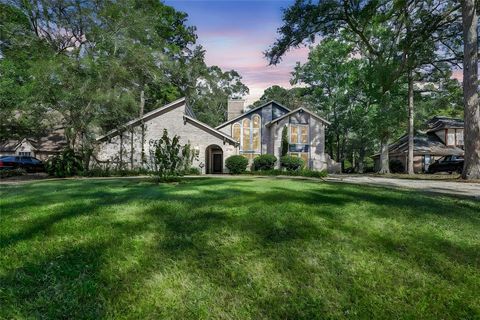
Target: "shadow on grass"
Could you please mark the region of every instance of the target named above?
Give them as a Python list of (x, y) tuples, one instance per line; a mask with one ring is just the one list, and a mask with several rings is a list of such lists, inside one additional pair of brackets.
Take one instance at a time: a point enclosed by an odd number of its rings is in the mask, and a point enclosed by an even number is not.
[[(479, 226), (477, 203), (465, 201), (446, 201), (409, 192), (303, 182), (289, 186), (276, 181), (265, 190), (254, 190), (255, 180), (197, 179), (176, 185), (156, 185), (145, 182), (113, 179), (109, 181), (90, 181), (69, 182), (64, 189), (62, 183), (41, 183), (7, 192), (28, 192), (28, 196), (7, 203), (9, 214), (1, 219), (6, 221), (21, 212), (57, 201), (73, 202), (39, 218), (34, 218), (16, 232), (3, 231), (0, 238), (2, 251), (24, 261), (20, 267), (12, 268), (4, 264), (0, 279), (1, 317), (88, 318), (112, 317), (125, 311), (125, 317), (135, 317), (128, 303), (142, 301), (144, 284), (160, 271), (164, 273), (187, 260), (180, 271), (193, 275), (234, 297), (240, 307), (245, 307), (253, 318), (318, 318), (320, 314), (329, 317), (395, 317), (402, 313), (413, 317), (423, 315), (413, 308), (415, 293), (402, 305), (391, 304), (397, 299), (395, 287), (372, 288), (368, 282), (361, 282), (359, 278), (368, 276), (352, 270), (344, 248), (355, 248), (353, 252), (359, 254), (364, 252), (410, 266), (413, 273), (418, 269), (429, 273), (432, 278), (441, 276), (453, 286), (462, 284), (458, 271), (479, 267), (479, 245), (460, 245), (436, 235), (416, 232), (415, 228), (424, 222), (426, 215)], [(71, 248), (55, 248), (51, 226), (64, 223), (69, 219), (87, 215), (97, 215), (98, 228), (107, 235), (99, 240), (75, 243)], [(354, 203), (368, 206), (358, 217), (368, 222), (368, 217), (385, 219), (404, 224), (406, 219), (412, 221), (412, 226), (406, 225), (400, 236), (389, 230), (380, 231), (353, 224), (352, 212), (344, 209)], [(129, 205), (133, 201), (146, 203), (135, 222), (115, 222), (101, 220), (113, 218), (100, 209), (114, 205)], [(15, 246), (41, 236), (50, 251), (40, 258), (31, 259), (15, 252)], [(443, 297), (438, 303), (436, 313), (450, 317), (456, 314), (470, 317), (476, 314), (466, 301), (448, 309)], [(119, 267), (133, 255), (134, 267)], [(157, 314), (156, 305), (152, 302), (150, 315)], [(176, 316), (182, 317), (182, 306), (178, 304)], [(420, 285), (416, 284), (412, 287), (425, 295)], [(80, 228), (78, 235), (92, 231)], [(453, 267), (444, 265), (447, 260)]]

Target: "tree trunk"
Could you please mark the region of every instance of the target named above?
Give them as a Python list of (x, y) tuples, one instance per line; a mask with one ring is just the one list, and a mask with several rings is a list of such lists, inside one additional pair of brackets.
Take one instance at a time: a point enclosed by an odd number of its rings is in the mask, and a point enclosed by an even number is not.
[(414, 98), (413, 77), (413, 73), (410, 69), (408, 77), (408, 154), (407, 171), (410, 176), (414, 174), (413, 148), (414, 150)]
[(478, 54), (477, 31), (478, 18), (475, 6), (475, 0), (462, 0), (462, 16), (464, 47), (463, 78), (464, 104), (464, 137), (465, 159), (462, 177), (464, 179), (480, 179), (480, 112), (478, 92)]
[(362, 146), (361, 146), (359, 151), (359, 155), (357, 163), (358, 163), (358, 168), (357, 172), (360, 173), (364, 173), (364, 164), (365, 152), (365, 148)]
[(380, 169), (378, 173), (382, 174), (386, 174), (390, 173), (389, 166), (389, 160), (388, 139), (389, 141), (388, 136), (386, 136), (381, 139), (381, 145), (380, 164)]
[[(141, 121), (141, 155), (142, 167), (145, 162), (146, 162), (145, 149), (144, 145), (145, 143), (145, 127), (143, 119)], [(144, 114), (145, 99), (144, 96), (144, 90), (142, 89), (140, 93), (140, 108), (139, 117), (142, 118)]]

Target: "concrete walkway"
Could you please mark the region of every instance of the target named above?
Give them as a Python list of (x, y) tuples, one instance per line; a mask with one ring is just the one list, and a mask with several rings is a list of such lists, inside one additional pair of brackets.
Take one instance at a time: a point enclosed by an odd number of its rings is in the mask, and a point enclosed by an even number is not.
[(425, 180), (403, 179), (351, 175), (332, 175), (324, 179), (326, 181), (342, 183), (346, 183), (384, 187), (388, 187), (410, 189), (419, 190), (424, 192), (428, 192), (449, 195), (455, 195), (459, 196), (472, 197), (476, 199), (480, 199), (480, 183), (459, 182), (435, 180)]

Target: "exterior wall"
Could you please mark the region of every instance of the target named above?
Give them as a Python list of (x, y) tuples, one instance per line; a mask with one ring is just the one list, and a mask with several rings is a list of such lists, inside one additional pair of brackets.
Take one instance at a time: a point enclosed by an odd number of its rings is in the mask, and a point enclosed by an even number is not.
[(22, 151), (23, 152), (29, 152), (30, 154), (30, 156), (35, 156), (35, 150), (31, 144), (26, 140), (24, 140), (17, 148), (15, 151), (15, 155), (20, 155)]
[(327, 169), (327, 164), (325, 154), (325, 124), (319, 120), (313, 117), (310, 117), (310, 154), (311, 168), (317, 170), (323, 170)]
[[(289, 124), (289, 119), (290, 118), (286, 117), (275, 123), (270, 127), (270, 131), (271, 143), (272, 154), (280, 160), (280, 158), (282, 155), (282, 134), (283, 128)], [(280, 168), (280, 161), (277, 161), (277, 163), (275, 166), (276, 170)]]
[[(324, 150), (325, 146), (325, 125), (319, 120), (311, 116), (306, 112), (302, 113), (296, 113), (279, 121), (278, 123), (274, 123), (271, 127), (270, 132), (273, 153), (277, 158), (281, 158), (281, 145), (283, 128), (291, 123), (294, 124), (309, 124), (309, 160), (308, 167), (315, 170), (327, 170), (327, 163)], [(279, 168), (281, 164), (277, 163), (277, 168)]]
[[(152, 119), (145, 121), (145, 137), (143, 143), (147, 165), (142, 164), (141, 154), (142, 144), (141, 126), (136, 126), (133, 131), (133, 167), (152, 167), (152, 159), (150, 154), (152, 142), (161, 138), (164, 129), (167, 129), (170, 136), (179, 135), (181, 145), (189, 143), (194, 150), (198, 150), (198, 156), (194, 161), (192, 167), (203, 167), (202, 172), (205, 173), (206, 157), (206, 148), (210, 145), (217, 145), (223, 150), (224, 172), (226, 158), (237, 153), (237, 148), (228, 142), (224, 143), (224, 139), (213, 134), (197, 124), (183, 120), (185, 106), (183, 105), (160, 115)], [(132, 132), (124, 132), (123, 135), (118, 135), (112, 138), (108, 141), (101, 142), (98, 147), (97, 154), (97, 159), (101, 161), (108, 161), (115, 166), (119, 166), (122, 164), (128, 168), (131, 167), (131, 152)]]
[(232, 134), (232, 128), (233, 124), (238, 123), (242, 126), (242, 120), (246, 118), (252, 119), (253, 115), (258, 114), (261, 118), (261, 128), (260, 132), (261, 136), (261, 154), (272, 153), (272, 149), (270, 129), (265, 126), (266, 123), (287, 113), (284, 108), (279, 107), (275, 103), (271, 103), (251, 113), (247, 113), (242, 117), (241, 117), (234, 122), (226, 125), (220, 128), (219, 127), (219, 131), (231, 136)]

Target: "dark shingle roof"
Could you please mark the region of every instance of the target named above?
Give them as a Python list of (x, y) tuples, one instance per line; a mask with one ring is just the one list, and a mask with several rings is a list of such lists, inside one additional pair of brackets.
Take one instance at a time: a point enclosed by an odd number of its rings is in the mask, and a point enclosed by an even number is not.
[(451, 128), (463, 128), (464, 126), (464, 121), (461, 119), (453, 118), (442, 116), (435, 116), (427, 122), (428, 130), (428, 132)]
[[(463, 155), (464, 151), (457, 147), (451, 146), (447, 146), (442, 142), (438, 136), (432, 132), (417, 132), (414, 137), (414, 154), (426, 154), (442, 156), (445, 155)], [(395, 142), (389, 146), (389, 153), (394, 154), (406, 154), (408, 151), (408, 136), (404, 135)]]

